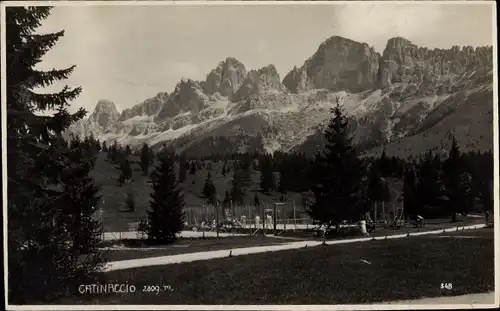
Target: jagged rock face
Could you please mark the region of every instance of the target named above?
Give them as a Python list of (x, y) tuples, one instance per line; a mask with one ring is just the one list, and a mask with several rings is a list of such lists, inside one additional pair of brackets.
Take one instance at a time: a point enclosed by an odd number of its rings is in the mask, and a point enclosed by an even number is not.
[(345, 90), (345, 91), (356, 92), (377, 87), (380, 55), (371, 48), (365, 43), (361, 43), (340, 37), (335, 36), (330, 38), (321, 44), (317, 52), (309, 59), (304, 64), (300, 69), (295, 68), (284, 77), (283, 84), (293, 93), (298, 93), (314, 89)]
[(206, 81), (202, 82), (202, 87), (206, 93), (211, 95), (218, 93), (231, 99), (233, 95), (238, 89), (244, 81), (247, 73), (244, 65), (234, 58), (228, 58), (224, 61), (220, 62), (218, 66), (207, 75)]
[(186, 80), (183, 80), (177, 85), (175, 89), (161, 109), (155, 119), (156, 122), (164, 121), (165, 119), (177, 116), (180, 112), (190, 112), (196, 114), (205, 108), (209, 98), (203, 91), (199, 83), (190, 79)]
[(129, 109), (125, 109), (120, 116), (119, 121), (123, 121), (137, 116), (153, 116), (157, 115), (163, 106), (167, 101), (169, 96), (167, 92), (159, 92), (155, 97), (147, 99), (139, 104)]
[(281, 92), (285, 92), (286, 90), (282, 84), (278, 73), (274, 65), (269, 65), (258, 70), (253, 70), (249, 72), (245, 80), (234, 96), (233, 101), (247, 100), (251, 95), (255, 94), (274, 93)]
[(90, 117), (91, 120), (97, 124), (102, 127), (106, 127), (112, 124), (118, 120), (120, 116), (119, 112), (117, 110), (115, 105), (112, 101), (103, 99), (104, 100), (99, 100), (96, 106), (94, 111)]
[[(453, 48), (449, 50), (429, 50), (421, 48), (402, 38), (390, 39), (382, 57), (365, 44), (338, 37), (332, 37), (324, 42), (313, 56), (300, 68), (294, 68), (281, 83), (276, 68), (272, 65), (246, 73), (244, 66), (233, 58), (228, 58), (208, 74), (206, 81), (199, 83), (192, 80), (181, 80), (171, 95), (162, 93), (122, 113), (119, 121), (115, 122), (118, 114), (113, 104), (99, 103), (93, 115), (72, 127), (72, 131), (84, 135), (91, 133), (102, 139), (138, 147), (145, 142), (153, 146), (160, 146), (167, 142), (180, 151), (189, 149), (194, 152), (222, 153), (232, 150), (256, 150), (261, 147), (269, 152), (294, 150), (315, 153), (324, 136), (320, 134), (331, 116), (330, 109), (339, 101), (351, 119), (350, 129), (359, 148), (365, 150), (429, 133), (437, 128), (443, 133), (459, 127), (464, 134), (462, 140), (474, 146), (490, 146), (492, 141), (490, 128), (481, 124), (492, 124), (493, 73), (492, 66), (492, 47), (470, 48)], [(468, 123), (477, 122), (475, 132), (466, 129)], [(437, 145), (439, 140), (431, 140), (426, 146)], [(471, 103), (476, 105), (474, 109), (466, 108)], [(418, 142), (425, 139), (414, 139)]]
[(394, 83), (408, 83), (441, 84), (441, 92), (446, 92), (450, 88), (467, 73), (481, 75), (485, 74), (492, 69), (492, 47), (479, 47), (475, 49), (470, 46), (461, 48), (456, 46), (448, 50), (440, 49), (435, 49), (431, 50), (414, 45), (409, 40), (399, 37), (389, 39), (380, 63), (380, 87), (386, 87)]

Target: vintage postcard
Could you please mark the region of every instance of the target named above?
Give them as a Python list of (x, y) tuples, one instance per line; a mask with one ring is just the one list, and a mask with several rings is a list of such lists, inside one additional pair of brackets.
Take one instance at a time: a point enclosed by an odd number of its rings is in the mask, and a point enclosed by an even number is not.
[(496, 6), (494, 1), (346, 1), (342, 2), (232, 1), (127, 1), (15, 2), (1, 3), (1, 91), (5, 298), (8, 310), (144, 310), (345, 310), (498, 307), (498, 213), (498, 94)]

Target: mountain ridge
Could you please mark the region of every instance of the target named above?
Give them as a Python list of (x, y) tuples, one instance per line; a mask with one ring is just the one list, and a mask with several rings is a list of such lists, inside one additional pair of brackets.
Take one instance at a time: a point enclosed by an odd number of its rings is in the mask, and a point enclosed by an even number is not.
[[(366, 44), (333, 35), (322, 43), (316, 52), (299, 68), (295, 67), (281, 79), (273, 64), (254, 70), (249, 70), (234, 57), (227, 57), (208, 73), (204, 81), (182, 79), (170, 94), (165, 92), (123, 111), (118, 118), (113, 114), (112, 122), (96, 123), (95, 116), (84, 120), (69, 130), (82, 135), (92, 134), (100, 139), (138, 146), (145, 142), (154, 146), (160, 146), (166, 143), (172, 144), (177, 150), (201, 154), (209, 152), (282, 151), (304, 150), (303, 145), (310, 145), (329, 118), (329, 109), (339, 100), (353, 120), (352, 130), (358, 143), (366, 148), (374, 148), (422, 133), (422, 126), (433, 127), (459, 110), (460, 105), (467, 105), (468, 101), (462, 99), (478, 93), (485, 101), (484, 105), (492, 104), (492, 47), (453, 47), (447, 50), (422, 48), (401, 37), (390, 38), (382, 55)], [(483, 111), (487, 116), (492, 107)], [(312, 144), (311, 149), (321, 145)]]

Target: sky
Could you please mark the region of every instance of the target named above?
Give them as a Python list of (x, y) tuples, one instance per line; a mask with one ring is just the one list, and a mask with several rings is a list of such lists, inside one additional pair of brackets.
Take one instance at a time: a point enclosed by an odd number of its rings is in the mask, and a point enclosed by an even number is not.
[[(182, 78), (201, 80), (226, 57), (234, 57), (243, 63), (248, 70), (257, 69), (270, 64), (275, 65), (282, 79), (295, 66), (300, 67), (318, 48), (320, 44), (328, 38), (335, 35), (366, 43), (381, 53), (390, 37), (401, 36), (420, 46), (431, 48), (449, 48), (454, 45), (465, 46), (493, 45), (493, 7), (487, 4), (402, 4), (400, 3), (369, 3), (306, 5), (286, 5), (277, 3), (273, 5), (211, 5), (99, 6), (56, 6), (49, 17), (37, 31), (41, 33), (65, 29), (65, 35), (45, 57), (38, 69), (66, 68), (74, 64), (78, 67), (65, 83), (72, 87), (81, 86), (83, 91), (79, 98), (73, 101), (70, 110), (74, 112), (81, 106), (91, 113), (99, 99), (109, 99), (115, 103), (119, 111), (133, 106), (161, 92), (171, 92)], [(60, 89), (64, 84), (56, 84), (42, 91), (47, 92)]]

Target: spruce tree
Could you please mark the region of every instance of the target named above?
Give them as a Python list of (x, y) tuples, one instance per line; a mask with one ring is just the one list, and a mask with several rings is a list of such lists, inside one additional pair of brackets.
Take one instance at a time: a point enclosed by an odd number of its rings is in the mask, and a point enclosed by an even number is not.
[(245, 172), (241, 169), (236, 169), (234, 172), (232, 180), (232, 185), (230, 193), (230, 197), (234, 205), (235, 204), (244, 205), (245, 193), (243, 187), (244, 189), (245, 181)]
[(131, 189), (126, 193), (125, 205), (128, 211), (132, 211), (131, 212), (136, 210), (135, 196), (133, 190)]
[(185, 202), (184, 197), (177, 180), (175, 166), (175, 161), (173, 153), (167, 149), (158, 154), (156, 169), (151, 174), (151, 181), (153, 190), (150, 196), (150, 205), (151, 209), (148, 213), (148, 227), (147, 225), (148, 238), (157, 242), (170, 243), (176, 240), (177, 233), (181, 232), (184, 227), (184, 210)]
[(418, 191), (419, 204), (422, 208), (429, 207), (434, 207), (439, 205), (439, 200), (442, 195), (441, 187), (440, 172), (436, 166), (435, 159), (434, 155), (432, 151), (428, 151), (420, 161), (419, 166), (418, 172), (417, 193)]
[(279, 181), (278, 190), (283, 196), (287, 192), (291, 190), (290, 183), (291, 183), (290, 178), (291, 180), (291, 173), (289, 165), (286, 159), (283, 159), (282, 163), (279, 166)]
[(118, 160), (119, 154), (119, 147), (116, 141), (112, 144), (112, 145), (110, 149), (110, 157), (111, 161), (116, 162)]
[(260, 207), (260, 205), (261, 203), (257, 193), (255, 193), (254, 198), (254, 204), (256, 207)]
[(408, 165), (405, 169), (404, 178), (403, 195), (405, 214), (409, 216), (414, 219), (416, 219), (416, 217), (419, 213), (420, 209), (419, 208), (417, 193), (417, 186), (416, 182), (417, 182), (414, 169), (412, 166)]
[[(97, 224), (87, 218), (90, 208), (99, 201), (96, 188), (88, 174), (92, 162), (77, 151), (78, 159), (61, 135), (73, 123), (83, 118), (86, 112), (82, 109), (72, 115), (68, 111), (69, 102), (80, 94), (81, 88), (72, 89), (66, 85), (59, 93), (35, 92), (35, 88), (50, 86), (55, 82), (67, 79), (73, 71), (75, 66), (66, 69), (45, 71), (35, 69), (45, 55), (63, 35), (64, 31), (39, 35), (35, 31), (49, 15), (51, 7), (5, 7), (6, 29), (6, 131), (8, 178), (7, 228), (8, 258), (8, 302), (12, 304), (31, 304), (52, 302), (62, 296), (71, 295), (79, 284), (90, 284), (101, 269), (105, 260), (93, 239), (82, 243), (82, 239), (95, 236)], [(88, 254), (80, 257), (82, 251)]]
[(187, 170), (188, 162), (186, 158), (185, 154), (181, 154), (180, 158), (179, 159), (179, 182), (183, 182), (186, 180), (187, 174)]
[(225, 194), (222, 204), (224, 208), (229, 208), (231, 205), (231, 197), (229, 191), (226, 191)]
[(132, 151), (129, 145), (126, 145), (125, 150), (125, 155), (129, 156), (130, 155), (132, 154)]
[(132, 176), (132, 171), (129, 160), (125, 158), (119, 167), (120, 171), (120, 175), (118, 181), (119, 179), (120, 184), (122, 184), (130, 180)]
[(367, 194), (370, 201), (375, 202), (380, 202), (384, 201), (383, 195), (384, 187), (382, 180), (380, 176), (376, 167), (372, 166), (369, 171), (369, 178)]
[(155, 152), (151, 146), (149, 149), (149, 154), (150, 164), (154, 164), (155, 160), (157, 157)]
[(269, 157), (263, 157), (260, 162), (259, 164), (261, 173), (260, 180), (260, 187), (262, 192), (264, 193), (268, 193), (273, 190), (274, 190), (275, 186), (274, 175), (272, 169), (272, 164)]
[(102, 151), (107, 153), (108, 151), (108, 149), (106, 141), (103, 141), (102, 144)]
[(203, 188), (203, 196), (209, 205), (216, 205), (217, 198), (217, 194), (215, 185), (212, 179), (211, 174), (212, 173), (208, 172), (204, 187)]
[(452, 144), (447, 158), (443, 166), (443, 179), (445, 187), (445, 192), (449, 199), (448, 209), (451, 214), (453, 223), (457, 221), (456, 214), (460, 212), (467, 212), (471, 203), (471, 187), (470, 176), (464, 170), (458, 143), (454, 136), (451, 136)]
[[(102, 234), (102, 229), (101, 224), (93, 219), (93, 215), (96, 211), (101, 198), (99, 193), (100, 189), (90, 176), (90, 172), (94, 169), (96, 154), (88, 152), (88, 149), (83, 143), (70, 151), (65, 171), (63, 173), (64, 188), (68, 198), (63, 207), (65, 210), (64, 217), (70, 217), (71, 221), (69, 227), (69, 232), (73, 238), (73, 249), (76, 253), (75, 256), (91, 253), (94, 248), (99, 244)], [(89, 262), (85, 262), (88, 273), (92, 273), (93, 260), (97, 259), (100, 261), (104, 255), (99, 253), (97, 257)]]
[(189, 174), (193, 175), (196, 174), (197, 168), (195, 161), (192, 161), (190, 164), (190, 169)]
[(150, 159), (150, 150), (148, 145), (146, 144), (148, 143), (144, 143), (141, 149), (140, 160), (140, 166), (144, 174), (144, 175), (148, 175), (149, 171)]
[(329, 123), (324, 135), (326, 139), (326, 143), (325, 148), (322, 153), (318, 153), (315, 159), (313, 178), (314, 185), (312, 189), (315, 197), (315, 202), (309, 208), (308, 213), (312, 218), (321, 222), (328, 226), (332, 224), (339, 225), (343, 220), (358, 221), (360, 217), (367, 209), (366, 198), (366, 194), (363, 163), (358, 157), (356, 150), (351, 137), (348, 132), (349, 124), (349, 120), (345, 115), (341, 106), (338, 102), (332, 110), (333, 116)]

